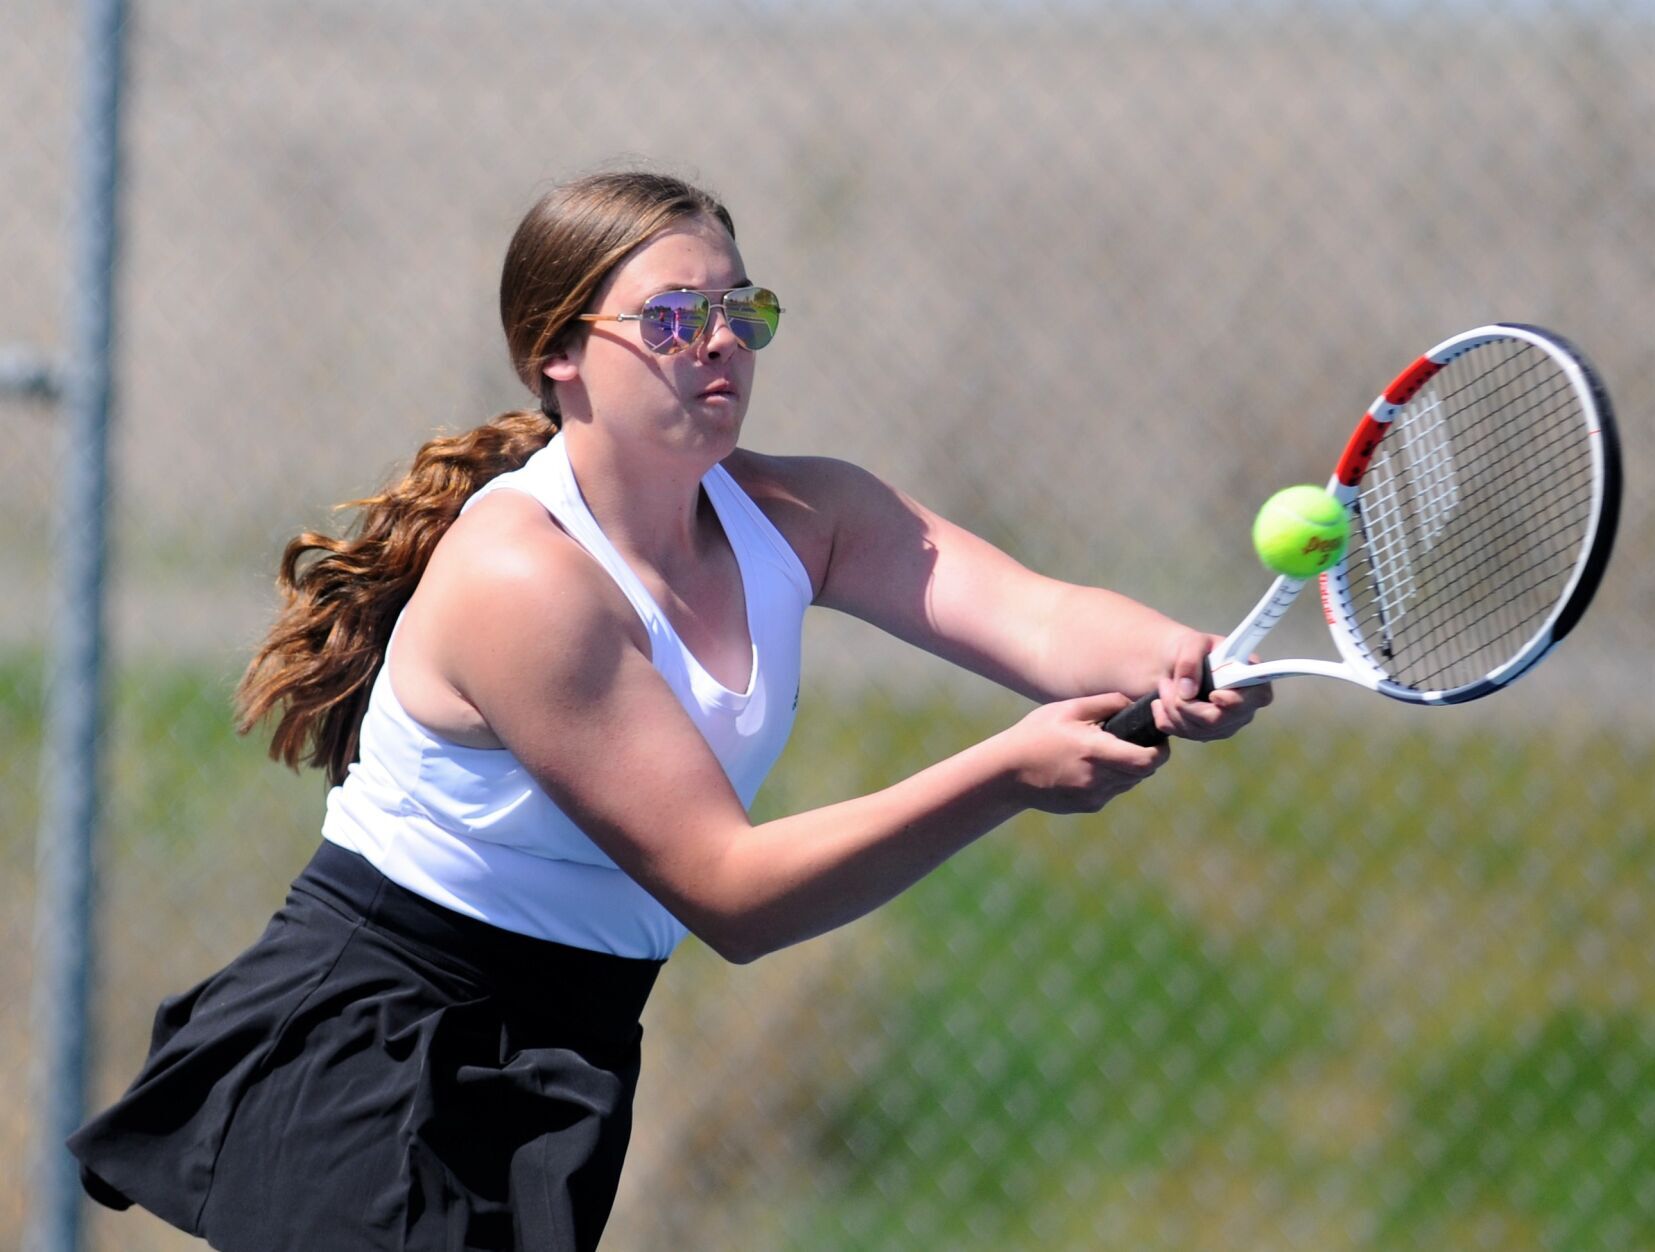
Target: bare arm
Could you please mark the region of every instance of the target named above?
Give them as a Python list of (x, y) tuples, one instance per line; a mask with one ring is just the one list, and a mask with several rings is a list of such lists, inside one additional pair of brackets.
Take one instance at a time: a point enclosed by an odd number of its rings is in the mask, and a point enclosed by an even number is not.
[(1092, 811), (1155, 771), (1167, 754), (1122, 743), (1096, 725), (1125, 702), (1114, 695), (1045, 706), (1006, 731), (873, 794), (754, 826), (694, 724), (649, 662), (632, 613), (606, 578), (561, 535), (518, 536), (451, 551), (430, 571), (424, 610), (432, 621), (436, 663), (558, 804), (622, 868), (722, 955), (741, 962), (841, 925), (889, 900), (959, 849), (1026, 807)]
[(1190, 628), (1122, 594), (1042, 577), (1002, 551), (852, 464), (820, 458), (749, 458), (752, 486), (786, 485), (780, 520), (817, 580), (818, 603), (852, 614), (890, 633), (1037, 700), (1058, 700), (1100, 692), (1161, 693), (1158, 721), (1163, 729), (1196, 739), (1233, 735), (1270, 698), (1268, 686), (1215, 694), (1210, 701), (1193, 701), (1203, 659), (1217, 638)]

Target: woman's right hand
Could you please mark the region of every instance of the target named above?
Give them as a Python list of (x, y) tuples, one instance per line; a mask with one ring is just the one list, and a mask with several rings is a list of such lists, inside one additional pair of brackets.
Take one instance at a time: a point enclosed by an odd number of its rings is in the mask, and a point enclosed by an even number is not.
[(1002, 734), (1013, 756), (1014, 777), (1026, 806), (1054, 813), (1094, 812), (1153, 774), (1169, 757), (1169, 744), (1146, 748), (1119, 739), (1103, 729), (1104, 722), (1132, 702), (1126, 696), (1112, 693), (1078, 698), (1042, 705)]

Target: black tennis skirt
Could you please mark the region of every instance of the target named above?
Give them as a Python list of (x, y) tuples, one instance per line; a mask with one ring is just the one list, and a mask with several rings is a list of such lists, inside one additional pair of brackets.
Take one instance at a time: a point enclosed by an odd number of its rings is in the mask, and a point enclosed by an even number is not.
[(641, 1037), (639, 1017), (662, 962), (619, 958), (518, 935), (455, 913), (393, 884), (362, 857), (324, 841), (261, 938), (218, 974), (158, 1008), (148, 1060), (125, 1096), (69, 1138), (89, 1195), (112, 1208), (137, 1204), (225, 1252), (554, 1250), (595, 1248), (611, 1209), (629, 1136)]

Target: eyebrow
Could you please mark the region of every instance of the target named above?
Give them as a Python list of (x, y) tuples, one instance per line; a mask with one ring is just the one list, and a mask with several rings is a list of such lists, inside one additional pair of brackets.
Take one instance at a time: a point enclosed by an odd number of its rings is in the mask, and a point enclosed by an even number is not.
[(731, 286), (726, 288), (701, 288), (685, 283), (680, 283), (663, 287), (652, 287), (645, 297), (667, 291), (678, 291), (682, 290), (721, 294), (755, 285), (749, 278), (743, 277)]

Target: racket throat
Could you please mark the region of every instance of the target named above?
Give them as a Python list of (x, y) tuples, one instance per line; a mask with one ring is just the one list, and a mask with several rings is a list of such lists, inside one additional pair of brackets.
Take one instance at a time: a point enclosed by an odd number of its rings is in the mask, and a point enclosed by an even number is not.
[(1227, 663), (1244, 662), (1252, 655), (1264, 638), (1286, 614), (1303, 589), (1306, 581), (1285, 576), (1279, 576), (1247, 617), (1216, 649), (1211, 660), (1215, 675)]

